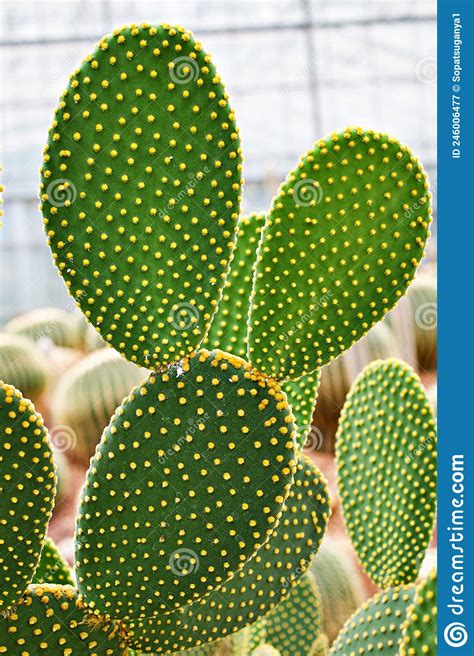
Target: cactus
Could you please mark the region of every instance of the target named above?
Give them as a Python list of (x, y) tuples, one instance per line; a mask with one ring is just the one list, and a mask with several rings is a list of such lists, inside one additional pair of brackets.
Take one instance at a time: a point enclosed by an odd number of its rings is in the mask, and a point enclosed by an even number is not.
[[(220, 351), (202, 350), (194, 357), (148, 378), (142, 385), (134, 389), (113, 416), (91, 463), (78, 517), (76, 539), (77, 576), (79, 588), (90, 606), (122, 619), (183, 607), (221, 585), (245, 564), (267, 540), (280, 519), (283, 504), (288, 495), (295, 469), (295, 426), (286, 399), (275, 383), (254, 372), (245, 361)], [(146, 506), (136, 515), (141, 493), (146, 493)], [(104, 483), (109, 493), (106, 497), (98, 492)], [(115, 536), (125, 525), (127, 529), (126, 537)]]
[(0, 524), (1, 528), (0, 547), (0, 563), (2, 574), (0, 585), (0, 611), (6, 611), (17, 603), (31, 581), (40, 557), (42, 544), (53, 508), (56, 483), (55, 469), (49, 435), (43, 424), (42, 417), (36, 413), (34, 406), (13, 387), (0, 381), (0, 432), (1, 436), (0, 453)]
[(13, 319), (4, 327), (7, 332), (26, 337), (36, 342), (43, 340), (49, 340), (59, 347), (80, 348), (81, 342), (81, 336), (76, 323), (72, 315), (60, 309), (51, 307), (52, 308), (39, 308), (18, 316)]
[(242, 636), (235, 636), (236, 643), (241, 649), (235, 653), (239, 656), (255, 655), (260, 650), (262, 655), (267, 653), (271, 656), (275, 652), (281, 656), (308, 656), (317, 636), (321, 630), (321, 615), (322, 611), (321, 602), (316, 584), (311, 573), (307, 571), (284, 599), (269, 613), (252, 626), (244, 630)]
[(50, 537), (46, 537), (42, 548), (41, 557), (34, 575), (33, 580), (33, 584), (58, 584), (74, 586), (74, 580), (71, 571), (69, 567), (59, 552), (57, 546)]
[(417, 585), (413, 604), (408, 608), (403, 630), (402, 641), (400, 651), (400, 656), (416, 656), (420, 654), (428, 656), (436, 656), (437, 652), (437, 573), (434, 569), (426, 579)]
[(323, 437), (322, 443), (325, 451), (333, 452), (338, 423), (341, 410), (352, 383), (357, 375), (367, 364), (376, 359), (383, 359), (396, 355), (396, 347), (392, 330), (384, 323), (379, 323), (367, 333), (367, 335), (339, 357), (321, 369), (321, 379), (318, 391), (318, 402), (314, 411), (312, 423)]
[[(248, 355), (251, 363), (263, 373), (282, 379), (293, 379), (322, 367), (356, 342), (395, 305), (408, 286), (423, 255), (429, 228), (431, 213), (427, 179), (421, 165), (408, 148), (387, 135), (352, 128), (320, 141), (300, 160), (297, 169), (291, 172), (274, 200), (262, 233), (253, 288), (248, 337), (249, 344)], [(407, 220), (406, 212), (415, 202), (418, 210)]]
[(222, 298), (219, 303), (218, 310), (214, 318), (209, 332), (204, 343), (207, 348), (218, 348), (246, 359), (247, 347), (246, 342), (247, 322), (252, 285), (254, 264), (256, 259), (257, 249), (262, 229), (265, 223), (265, 215), (261, 213), (255, 213), (248, 216), (242, 216), (239, 220), (237, 238), (230, 269), (224, 288)]
[(315, 578), (322, 604), (323, 628), (329, 642), (332, 643), (346, 621), (356, 610), (362, 602), (362, 581), (359, 573), (351, 563), (341, 549), (336, 546), (333, 542), (325, 540), (311, 566), (311, 571)]
[(322, 630), (322, 606), (317, 586), (311, 573), (307, 572), (284, 600), (265, 617), (266, 641), (279, 651), (281, 656), (307, 656), (311, 649), (317, 637)]
[(327, 524), (329, 513), (329, 502), (326, 481), (314, 464), (301, 454), (294, 481), (279, 527), (257, 554), (231, 581), (198, 603), (191, 605), (185, 613), (175, 613), (145, 621), (138, 621), (129, 625), (129, 638), (131, 646), (156, 654), (171, 653), (180, 649), (185, 649), (226, 636), (254, 623), (267, 613), (286, 596), (291, 588), (308, 568), (313, 557), (317, 553)]
[[(210, 348), (218, 348), (244, 358), (247, 352), (247, 323), (250, 307), (250, 300), (258, 245), (261, 232), (265, 222), (265, 214), (251, 214), (253, 215), (240, 217), (237, 241), (229, 274), (224, 289), (223, 295), (204, 345)], [(298, 430), (297, 442), (300, 447), (304, 445), (311, 426), (311, 420), (319, 384), (319, 372), (317, 371), (296, 381), (289, 381), (282, 384), (295, 417)]]
[(46, 388), (49, 378), (47, 361), (40, 350), (25, 337), (6, 333), (0, 333), (0, 379), (21, 390), (26, 396), (34, 401), (39, 400)]
[(406, 612), (414, 597), (414, 586), (402, 586), (388, 589), (377, 594), (361, 606), (352, 617), (348, 619), (330, 651), (330, 656), (341, 656), (342, 654), (362, 656), (381, 653), (385, 656), (398, 656), (402, 637), (402, 631)]
[(431, 405), (417, 376), (408, 365), (393, 359), (371, 363), (357, 378), (348, 396), (342, 412), (336, 445), (338, 465), (338, 479), (344, 516), (351, 539), (362, 565), (373, 581), (382, 588), (410, 583), (416, 580), (422, 560), (421, 555), (426, 551), (434, 527), (436, 496), (436, 430)]
[(56, 265), (81, 309), (109, 343), (132, 362), (156, 368), (191, 354), (206, 335), (224, 285), (235, 238), (241, 191), (241, 159), (238, 132), (225, 90), (209, 56), (188, 30), (167, 25), (149, 26), (144, 24), (123, 28), (104, 38), (71, 78), (59, 104), (44, 153), (41, 187), (41, 205), (47, 234)]
[[(59, 425), (70, 427), (69, 411), (90, 422), (84, 400), (90, 399), (96, 438), (105, 426), (87, 474), (76, 523), (75, 552), (77, 588), (56, 583), (31, 583), (43, 548), (38, 579), (64, 576), (47, 564), (58, 557), (50, 543), (43, 543), (55, 491), (55, 474), (47, 432), (33, 406), (6, 384), (0, 397), (2, 522), (6, 531), (0, 542), (3, 586), (0, 590), (0, 653), (37, 652), (110, 656), (127, 652), (224, 656), (239, 630), (251, 636), (243, 646), (254, 655), (317, 656), (327, 650), (319, 595), (308, 568), (320, 545), (329, 515), (327, 484), (319, 471), (298, 450), (307, 432), (320, 369), (349, 348), (389, 311), (407, 290), (424, 250), (430, 222), (430, 197), (423, 169), (407, 148), (388, 136), (352, 128), (317, 143), (288, 177), (268, 213), (240, 221), (241, 157), (238, 130), (223, 86), (204, 48), (183, 27), (139, 25), (123, 28), (104, 38), (73, 75), (60, 101), (44, 152), (40, 191), (42, 213), (55, 264), (90, 324), (131, 363), (153, 369), (146, 379), (126, 383), (123, 403), (104, 395), (96, 368), (63, 394)], [(349, 395), (341, 419), (338, 459), (345, 518), (360, 559), (375, 582), (386, 587), (414, 580), (433, 525), (435, 472), (434, 422), (425, 397), (411, 370), (390, 360), (366, 368)], [(331, 653), (398, 653), (403, 631), (408, 640), (416, 611), (405, 616), (414, 588), (388, 588), (349, 619), (337, 638)], [(30, 333), (63, 344), (65, 332), (51, 321)], [(75, 347), (84, 348), (84, 330), (74, 321)], [(92, 361), (119, 358), (109, 348)], [(20, 480), (23, 462), (28, 462), (29, 474)], [(111, 373), (114, 392), (119, 369)]]
[(20, 654), (70, 654), (76, 656), (122, 656), (126, 647), (124, 629), (119, 623), (107, 622), (99, 626), (88, 622), (83, 603), (75, 589), (68, 585), (42, 584), (30, 586), (14, 609), (7, 618), (0, 618), (0, 653), (15, 655)]
[[(101, 349), (90, 354), (66, 372), (55, 389), (51, 404), (53, 425), (63, 428), (64, 433), (70, 435), (72, 449), (71, 454), (78, 462), (88, 465), (102, 433), (115, 409), (134, 386), (144, 380), (148, 372), (125, 360), (112, 349)], [(62, 433), (59, 427), (57, 433)]]

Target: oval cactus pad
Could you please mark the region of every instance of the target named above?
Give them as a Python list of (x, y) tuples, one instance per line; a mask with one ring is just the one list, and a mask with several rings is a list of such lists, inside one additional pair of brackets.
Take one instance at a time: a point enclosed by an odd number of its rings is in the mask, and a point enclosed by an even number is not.
[(416, 586), (414, 602), (408, 609), (403, 631), (403, 638), (399, 656), (436, 656), (437, 652), (437, 571), (434, 570)]
[(355, 550), (365, 570), (376, 584), (382, 588), (415, 582), (433, 531), (436, 502), (436, 429), (431, 406), (418, 377), (409, 366), (395, 359), (379, 360), (367, 366), (355, 381), (342, 410), (336, 445), (339, 487), (344, 517)]
[(175, 361), (194, 351), (207, 331), (224, 284), (233, 247), (240, 204), (241, 174), (240, 140), (223, 85), (209, 57), (190, 32), (180, 27), (131, 25), (104, 37), (73, 75), (58, 105), (45, 150), (40, 193), (45, 225), (54, 260), (73, 297), (104, 338), (131, 361), (149, 367)]
[(42, 545), (54, 504), (56, 485), (55, 468), (50, 440), (42, 418), (36, 411), (32, 403), (13, 387), (0, 381), (0, 593), (0, 612), (17, 603), (31, 581), (40, 558)]
[(90, 606), (119, 618), (145, 616), (182, 607), (206, 594), (226, 581), (266, 542), (279, 520), (292, 483), (295, 469), (295, 425), (285, 397), (276, 383), (254, 372), (245, 361), (220, 351), (202, 350), (194, 357), (151, 376), (131, 393), (114, 414), (91, 463), (80, 506), (76, 536), (76, 573), (79, 588)]
[(412, 279), (423, 254), (429, 231), (431, 213), (427, 179), (420, 163), (405, 146), (387, 135), (352, 128), (320, 141), (302, 157), (296, 169), (291, 172), (274, 200), (262, 233), (254, 282), (248, 337), (250, 361), (262, 372), (280, 379), (293, 379), (327, 364), (365, 334), (401, 297)]
[(227, 636), (245, 627), (253, 624), (278, 604), (288, 593), (308, 568), (321, 543), (326, 528), (329, 515), (329, 502), (327, 484), (319, 469), (307, 458), (301, 455), (290, 494), (286, 502), (280, 524), (269, 540), (232, 580), (226, 583), (219, 589), (181, 612), (134, 622), (129, 628), (129, 639), (132, 646), (147, 653), (168, 654), (187, 649)]
[(387, 589), (377, 594), (362, 605), (346, 623), (331, 648), (330, 656), (339, 656), (343, 654), (349, 656), (362, 656), (380, 654), (387, 656), (398, 656), (402, 635), (402, 631), (407, 610), (413, 600), (414, 592), (414, 586)]

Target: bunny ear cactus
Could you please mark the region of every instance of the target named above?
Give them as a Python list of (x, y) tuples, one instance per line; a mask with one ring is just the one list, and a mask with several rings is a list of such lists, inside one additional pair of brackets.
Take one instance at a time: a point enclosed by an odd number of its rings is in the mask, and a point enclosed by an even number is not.
[(356, 552), (365, 570), (376, 584), (383, 588), (410, 583), (416, 580), (423, 555), (428, 546), (434, 526), (436, 498), (436, 429), (431, 406), (417, 376), (408, 365), (393, 359), (376, 361), (364, 369), (352, 388), (342, 411), (336, 446), (338, 466), (338, 478), (344, 517)]
[(280, 524), (269, 540), (232, 580), (197, 603), (191, 604), (185, 611), (133, 622), (129, 625), (129, 639), (131, 647), (156, 654), (169, 654), (180, 649), (188, 649), (204, 642), (216, 640), (253, 624), (279, 603), (308, 568), (313, 557), (318, 551), (329, 518), (329, 501), (326, 481), (317, 468), (304, 456), (300, 456), (293, 484), (284, 508)]
[[(265, 214), (251, 214), (253, 215), (240, 217), (238, 234), (233, 258), (220, 303), (205, 343), (208, 347), (219, 348), (245, 358), (247, 351), (247, 325), (255, 266), (260, 235), (265, 223)], [(298, 430), (297, 443), (300, 448), (304, 445), (309, 430), (319, 383), (319, 370), (296, 381), (289, 381), (282, 384), (295, 417)]]
[(0, 498), (0, 565), (2, 573), (0, 584), (0, 612), (7, 611), (18, 602), (32, 579), (40, 557), (42, 545), (54, 504), (56, 478), (50, 438), (41, 418), (30, 401), (24, 398), (17, 389), (0, 381)]
[(78, 585), (90, 606), (123, 619), (181, 608), (220, 586), (245, 564), (267, 540), (277, 525), (292, 483), (295, 469), (295, 425), (285, 398), (275, 383), (254, 372), (245, 361), (220, 351), (202, 350), (194, 357), (148, 378), (144, 384), (134, 389), (112, 417), (90, 466), (77, 521), (76, 549)]
[(343, 654), (349, 656), (363, 656), (382, 653), (386, 656), (398, 656), (402, 638), (402, 631), (407, 610), (413, 600), (414, 594), (414, 586), (390, 588), (377, 594), (362, 605), (352, 617), (346, 622), (337, 639), (333, 644), (329, 656), (339, 656)]
[(38, 584), (57, 584), (74, 586), (75, 584), (70, 568), (61, 555), (56, 545), (51, 538), (46, 537), (44, 541), (40, 559), (33, 579), (33, 583)]
[(44, 153), (41, 187), (41, 203), (48, 239), (60, 274), (88, 319), (100, 330), (102, 337), (129, 360), (148, 367), (159, 367), (191, 354), (206, 335), (226, 278), (235, 237), (241, 193), (241, 159), (238, 132), (224, 87), (209, 55), (187, 29), (168, 25), (151, 26), (143, 24), (123, 28), (104, 38), (71, 78), (59, 104)]
[(420, 654), (428, 656), (436, 656), (437, 652), (437, 573), (434, 569), (425, 580), (421, 581), (416, 588), (414, 602), (408, 609), (403, 631), (403, 635), (400, 652), (400, 656), (417, 656)]
[(76, 590), (70, 586), (56, 585), (32, 585), (27, 590), (19, 603), (7, 618), (0, 619), (0, 653), (15, 655), (19, 654), (28, 656), (41, 653), (54, 655), (69, 654), (76, 656), (123, 656), (126, 648), (124, 629), (119, 623), (105, 622), (100, 625), (91, 624), (85, 613), (84, 606)]
[[(323, 366), (339, 355), (361, 337), (393, 307), (406, 290), (422, 257), (429, 231), (431, 210), (427, 179), (420, 163), (405, 145), (386, 135), (349, 127), (346, 131), (320, 141), (305, 155), (281, 187), (268, 215), (260, 243), (253, 288), (248, 337), (248, 356), (253, 365), (265, 374), (281, 379), (294, 379)], [(418, 210), (407, 213), (416, 204)]]

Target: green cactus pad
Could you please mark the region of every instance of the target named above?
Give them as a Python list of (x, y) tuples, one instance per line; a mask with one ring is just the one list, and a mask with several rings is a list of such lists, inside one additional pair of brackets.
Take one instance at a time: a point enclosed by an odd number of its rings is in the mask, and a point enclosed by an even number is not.
[(318, 391), (318, 402), (313, 417), (313, 424), (318, 430), (321, 436), (324, 447), (324, 451), (333, 453), (339, 417), (346, 397), (354, 380), (364, 367), (374, 360), (396, 356), (398, 352), (394, 335), (391, 329), (384, 322), (376, 325), (365, 336), (339, 357), (321, 369), (321, 379)]
[[(245, 359), (247, 351), (247, 324), (254, 271), (260, 234), (265, 222), (265, 214), (253, 214), (240, 218), (238, 236), (230, 271), (225, 284), (224, 291), (205, 343), (208, 348), (219, 348)], [(315, 372), (296, 381), (289, 381), (281, 386), (286, 393), (295, 418), (298, 429), (297, 443), (301, 448), (304, 444), (309, 431), (319, 383), (319, 372)]]
[(318, 142), (300, 161), (297, 168), (291, 172), (274, 200), (262, 233), (254, 283), (249, 324), (249, 360), (262, 372), (280, 379), (293, 379), (322, 367), (352, 345), (391, 309), (406, 290), (422, 257), (429, 231), (431, 210), (427, 179), (421, 165), (408, 148), (389, 136), (350, 127), (345, 131)]
[(285, 398), (277, 384), (252, 371), (245, 361), (220, 351), (202, 350), (194, 357), (151, 376), (139, 387), (135, 388), (113, 416), (91, 463), (82, 498), (76, 536), (77, 579), (79, 588), (90, 606), (119, 618), (146, 616), (179, 608), (198, 599), (226, 581), (265, 543), (278, 522), (296, 470), (295, 449), (295, 426)]
[(329, 517), (329, 501), (326, 481), (315, 465), (306, 456), (301, 456), (280, 524), (270, 539), (233, 579), (211, 595), (190, 606), (183, 612), (132, 623), (129, 632), (131, 646), (154, 654), (169, 654), (180, 649), (188, 649), (221, 638), (252, 624), (268, 612), (286, 596), (291, 588), (308, 568), (312, 558), (318, 551)]
[(276, 606), (265, 618), (266, 634), (266, 641), (274, 647), (283, 656), (308, 656), (315, 641), (322, 629), (322, 609), (319, 594), (312, 574), (307, 572), (281, 603)]
[(407, 615), (403, 630), (403, 637), (400, 652), (400, 656), (436, 656), (437, 652), (437, 573), (434, 569), (430, 575), (417, 586), (415, 593), (414, 603), (408, 608)]
[(308, 656), (315, 642), (315, 638), (321, 630), (321, 615), (322, 611), (320, 597), (313, 576), (307, 571), (285, 598), (267, 615), (245, 630), (240, 640), (241, 644), (245, 646), (243, 650), (238, 651), (238, 656), (245, 656), (257, 654), (272, 656), (276, 653), (282, 656)]
[(323, 611), (323, 627), (328, 640), (332, 643), (346, 621), (357, 609), (363, 601), (361, 576), (358, 570), (349, 560), (346, 552), (331, 541), (324, 540), (318, 553), (311, 565), (311, 571), (314, 576), (320, 595)]
[(0, 572), (0, 612), (17, 603), (33, 578), (40, 556), (43, 541), (53, 509), (56, 484), (55, 468), (49, 435), (43, 424), (42, 417), (36, 412), (32, 403), (13, 387), (0, 381)]
[(320, 378), (320, 372), (319, 370), (302, 377), (295, 381), (286, 381), (281, 384), (281, 388), (285, 391), (287, 398), (296, 420), (297, 428), (297, 445), (301, 448), (307, 444), (307, 439), (311, 442), (307, 445), (310, 450), (319, 449), (321, 445), (317, 436), (316, 443), (311, 435), (312, 419), (315, 404), (318, 397), (318, 393)]
[(0, 618), (0, 654), (31, 656), (42, 654), (54, 656), (64, 655), (79, 656), (123, 656), (126, 652), (123, 626), (104, 621), (98, 622), (96, 618), (88, 618), (85, 614), (83, 604), (75, 589), (70, 586), (56, 585), (31, 585), (25, 593), (20, 602), (9, 614), (7, 618)]
[(68, 565), (61, 555), (56, 545), (51, 538), (47, 537), (44, 542), (40, 560), (33, 579), (33, 583), (38, 584), (52, 584), (75, 585), (71, 571)]
[(45, 390), (48, 380), (48, 366), (47, 361), (40, 350), (25, 337), (6, 333), (0, 333), (0, 379), (19, 389), (29, 398), (34, 400), (39, 399)]
[[(55, 389), (52, 400), (52, 423), (57, 427), (63, 427), (63, 433), (69, 436), (73, 447), (71, 455), (78, 461), (88, 465), (102, 434), (116, 408), (135, 386), (143, 381), (149, 372), (127, 361), (112, 349), (101, 349), (86, 357), (66, 372)], [(56, 431), (61, 435), (61, 428)]]
[(367, 656), (377, 654), (383, 654), (383, 656), (398, 656), (406, 612), (414, 597), (414, 586), (393, 588), (380, 592), (363, 604), (355, 614), (346, 622), (337, 639), (333, 644), (329, 656)]
[(219, 348), (227, 352), (232, 353), (245, 359), (247, 351), (246, 339), (247, 331), (247, 324), (254, 271), (254, 267), (260, 235), (265, 222), (265, 214), (257, 213), (246, 216), (239, 218), (237, 239), (230, 270), (226, 280), (222, 297), (205, 342), (206, 348)]
[(73, 314), (57, 308), (51, 307), (39, 308), (18, 316), (13, 319), (6, 325), (5, 330), (8, 332), (26, 337), (34, 341), (49, 340), (59, 347), (79, 348), (81, 344), (81, 335), (75, 320)]
[(190, 32), (180, 27), (132, 25), (105, 37), (72, 76), (56, 112), (45, 151), (41, 185), (42, 212), (54, 260), (69, 289), (89, 320), (100, 330), (102, 337), (130, 360), (151, 368), (175, 361), (193, 352), (206, 334), (225, 282), (236, 232), (241, 192), (241, 159), (238, 133), (225, 90), (210, 58)]
[(339, 487), (344, 517), (354, 547), (363, 567), (374, 582), (382, 588), (413, 582), (417, 577), (423, 554), (428, 546), (435, 519), (436, 491), (436, 429), (431, 406), (417, 376), (409, 366), (394, 359), (384, 361), (378, 360), (366, 367), (356, 380), (348, 396), (342, 412), (336, 445)]

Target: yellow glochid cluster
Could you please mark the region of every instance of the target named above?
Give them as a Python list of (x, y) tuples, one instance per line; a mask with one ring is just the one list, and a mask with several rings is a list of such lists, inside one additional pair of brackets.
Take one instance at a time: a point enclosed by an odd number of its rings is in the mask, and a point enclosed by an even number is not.
[(382, 588), (415, 582), (434, 527), (436, 500), (436, 469), (437, 435), (432, 409), (419, 378), (406, 363), (393, 359), (375, 361), (366, 367), (356, 380), (348, 396), (342, 411), (336, 443), (338, 470), (338, 480), (344, 518), (355, 550), (362, 565), (373, 581)]
[(98, 328), (103, 338), (134, 363), (157, 368), (191, 354), (204, 338), (216, 308), (226, 278), (236, 234), (242, 181), (240, 142), (234, 114), (220, 78), (208, 54), (190, 32), (179, 26), (142, 24), (125, 27), (104, 38), (71, 77), (68, 87), (60, 100), (44, 152), (40, 193), (45, 227), (55, 263), (68, 288), (88, 319)]
[(40, 557), (43, 542), (52, 512), (56, 487), (56, 477), (51, 442), (41, 416), (36, 412), (32, 403), (23, 397), (16, 388), (0, 381), (0, 570), (0, 611), (9, 611), (20, 599), (32, 579)]
[(358, 128), (350, 128), (315, 143), (282, 185), (267, 217), (259, 248), (248, 329), (248, 358), (262, 372), (282, 380), (295, 379), (328, 363), (359, 339), (392, 308), (405, 292), (423, 255), (431, 218), (430, 197), (427, 179), (420, 162), (407, 147), (387, 135)]

